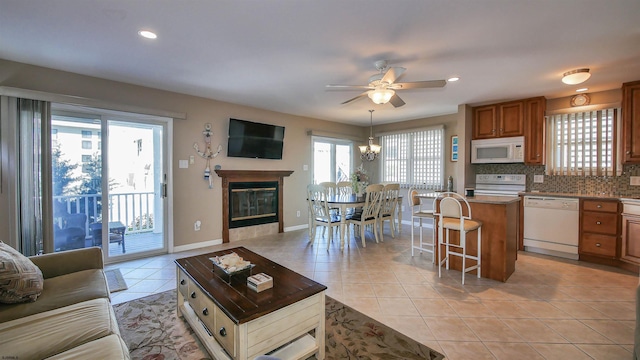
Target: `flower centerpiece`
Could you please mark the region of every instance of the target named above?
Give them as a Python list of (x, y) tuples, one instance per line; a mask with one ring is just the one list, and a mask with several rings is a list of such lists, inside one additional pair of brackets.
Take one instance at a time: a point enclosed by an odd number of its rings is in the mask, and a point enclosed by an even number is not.
[(359, 196), (363, 195), (366, 187), (368, 184), (368, 175), (362, 163), (351, 176), (352, 187), (355, 194)]

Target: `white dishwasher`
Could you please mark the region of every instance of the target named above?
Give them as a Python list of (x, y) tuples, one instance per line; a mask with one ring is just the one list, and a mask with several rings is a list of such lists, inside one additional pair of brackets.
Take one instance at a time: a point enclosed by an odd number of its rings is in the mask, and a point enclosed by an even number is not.
[(525, 251), (533, 252), (562, 257), (577, 260), (578, 256), (579, 224), (579, 199), (539, 196), (524, 196), (524, 245)]

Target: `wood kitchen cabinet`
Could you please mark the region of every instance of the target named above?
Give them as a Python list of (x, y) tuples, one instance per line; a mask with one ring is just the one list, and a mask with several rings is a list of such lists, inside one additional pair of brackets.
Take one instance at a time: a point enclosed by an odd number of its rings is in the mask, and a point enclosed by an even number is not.
[(623, 141), (624, 163), (640, 163), (640, 81), (623, 83), (622, 90), (623, 95), (622, 104)]
[(594, 256), (600, 258), (614, 260), (618, 257), (620, 227), (619, 222), (619, 200), (586, 199), (582, 199), (580, 203), (580, 227), (579, 254), (581, 261), (585, 256), (588, 261), (590, 257)]
[(483, 106), (473, 108), (473, 139), (481, 139), (503, 137), (523, 136), (525, 132), (525, 100), (514, 101)]
[(538, 97), (525, 100), (524, 104), (525, 116), (524, 124), (525, 128), (525, 143), (524, 162), (528, 165), (545, 165), (545, 123), (546, 99), (543, 97)]
[(622, 225), (622, 239), (621, 260), (627, 262), (637, 265), (640, 265), (640, 201), (635, 201), (630, 203), (623, 202)]

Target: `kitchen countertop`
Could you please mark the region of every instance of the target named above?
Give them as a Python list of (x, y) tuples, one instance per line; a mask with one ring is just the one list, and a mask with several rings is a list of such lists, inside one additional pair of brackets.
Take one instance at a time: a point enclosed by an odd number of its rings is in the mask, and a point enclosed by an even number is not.
[[(500, 204), (507, 204), (521, 201), (518, 196), (502, 196), (480, 195), (476, 195), (472, 197), (464, 197), (470, 203), (477, 203)], [(430, 199), (436, 198), (440, 193), (438, 192), (427, 192), (418, 194), (418, 197)]]
[(524, 196), (556, 197), (574, 198), (597, 199), (610, 200), (633, 201), (640, 201), (637, 197), (632, 197), (619, 195), (609, 194), (594, 194), (566, 193), (562, 193), (540, 192), (520, 192), (519, 195)]

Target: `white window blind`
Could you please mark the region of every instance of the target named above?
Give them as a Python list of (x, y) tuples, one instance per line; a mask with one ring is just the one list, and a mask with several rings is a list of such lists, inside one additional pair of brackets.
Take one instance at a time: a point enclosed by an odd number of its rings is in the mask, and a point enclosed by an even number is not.
[(618, 165), (617, 140), (619, 109), (609, 108), (600, 110), (554, 115), (547, 117), (548, 143), (547, 174), (552, 175), (611, 176), (618, 174), (622, 167)]
[(382, 179), (386, 182), (395, 182), (404, 187), (415, 187), (425, 189), (441, 189), (443, 185), (444, 149), (444, 128), (435, 128), (411, 131), (402, 133), (386, 134), (381, 136), (382, 156)]

